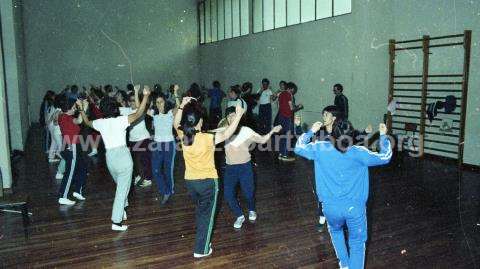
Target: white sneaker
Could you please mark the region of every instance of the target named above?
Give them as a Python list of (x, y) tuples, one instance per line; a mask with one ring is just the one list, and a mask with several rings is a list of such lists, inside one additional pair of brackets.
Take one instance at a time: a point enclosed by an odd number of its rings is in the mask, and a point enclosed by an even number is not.
[(254, 211), (249, 211), (249, 216), (248, 218), (250, 222), (252, 222), (256, 221), (257, 217), (257, 213)]
[(67, 198), (59, 198), (58, 201), (59, 204), (64, 205), (73, 205), (77, 202), (71, 200)]
[(137, 185), (138, 183), (141, 179), (142, 178), (138, 175), (137, 175), (134, 180), (134, 184)]
[(86, 198), (79, 193), (75, 192), (73, 192), (73, 197), (77, 199), (77, 200), (84, 201)]
[(235, 222), (233, 226), (234, 226), (235, 229), (240, 229), (242, 227), (243, 223), (245, 220), (245, 216), (243, 215), (239, 217), (238, 217)]
[(99, 152), (95, 149), (93, 149), (88, 155), (89, 157), (93, 157), (97, 155), (98, 153)]
[(294, 157), (286, 156), (279, 156), (279, 158), (280, 160), (288, 162), (295, 161), (295, 158)]
[(147, 187), (152, 185), (152, 181), (151, 180), (147, 180), (145, 179), (140, 186), (141, 187)]
[(112, 226), (111, 229), (115, 231), (126, 231), (128, 229), (128, 225), (121, 225), (113, 224), (112, 222)]
[(64, 174), (60, 173), (56, 173), (55, 179), (59, 180), (63, 179)]
[(208, 253), (207, 254), (203, 254), (195, 253), (193, 254), (194, 258), (203, 258), (211, 255), (213, 251), (212, 247), (210, 245), (210, 249)]
[(319, 219), (319, 224), (323, 224), (321, 225), (325, 224), (326, 220), (327, 219), (323, 216), (320, 216)]
[(123, 216), (123, 220), (127, 220), (127, 214), (125, 210), (124, 209)]

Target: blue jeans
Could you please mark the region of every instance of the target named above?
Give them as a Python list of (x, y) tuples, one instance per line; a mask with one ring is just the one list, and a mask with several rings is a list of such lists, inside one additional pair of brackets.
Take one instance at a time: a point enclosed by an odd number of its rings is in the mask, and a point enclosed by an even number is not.
[(264, 105), (259, 105), (259, 128), (260, 134), (264, 135), (270, 132), (272, 123), (272, 109), (271, 104), (262, 104)]
[(152, 148), (151, 157), (152, 175), (155, 180), (157, 184), (158, 190), (161, 195), (170, 195), (174, 193), (174, 181), (173, 174), (175, 155), (176, 152), (175, 141), (171, 141), (169, 142), (155, 142), (155, 144)]
[(233, 165), (226, 165), (224, 179), (224, 197), (233, 213), (234, 213), (235, 217), (239, 217), (243, 214), (238, 201), (236, 197), (236, 187), (239, 183), (244, 196), (247, 201), (248, 211), (255, 211), (254, 192), (254, 187), (253, 172), (251, 162), (246, 162), (248, 163)]
[[(323, 211), (327, 221), (328, 227), (337, 257), (340, 261), (340, 267), (347, 267), (350, 269), (357, 269), (364, 268), (365, 250), (365, 243), (367, 239), (366, 205), (358, 202), (345, 202), (334, 204), (330, 203), (323, 203)], [(349, 237), (348, 239), (349, 251), (347, 250), (343, 228), (346, 223)]]
[(278, 117), (279, 124), (282, 126), (282, 130), (281, 135), (279, 142), (279, 150), (281, 155), (284, 156), (288, 156), (288, 151), (289, 147), (291, 150), (291, 145), (290, 145), (292, 137), (291, 137), (293, 130), (293, 123), (291, 118), (289, 117), (283, 117), (285, 116), (279, 114)]

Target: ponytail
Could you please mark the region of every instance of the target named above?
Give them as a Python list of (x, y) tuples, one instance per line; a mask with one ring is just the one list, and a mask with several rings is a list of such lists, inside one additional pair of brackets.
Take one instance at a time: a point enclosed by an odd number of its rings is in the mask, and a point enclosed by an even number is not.
[(183, 131), (184, 135), (183, 140), (183, 145), (188, 146), (193, 145), (195, 136), (199, 131), (195, 128), (198, 124), (202, 117), (202, 112), (196, 102), (191, 102), (183, 108), (183, 112), (182, 119), (180, 123), (180, 127), (179, 129)]

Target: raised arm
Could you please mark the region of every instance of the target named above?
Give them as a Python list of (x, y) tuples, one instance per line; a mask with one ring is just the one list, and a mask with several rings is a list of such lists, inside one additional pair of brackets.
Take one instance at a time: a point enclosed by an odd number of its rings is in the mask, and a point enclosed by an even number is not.
[(135, 113), (128, 115), (128, 120), (129, 124), (131, 124), (136, 121), (141, 117), (142, 117), (145, 112), (149, 97), (151, 92), (149, 86), (145, 85), (143, 91), (143, 98), (141, 103), (140, 104), (140, 105)]
[(354, 146), (357, 150), (356, 157), (364, 164), (368, 166), (376, 166), (385, 164), (389, 163), (392, 156), (392, 151), (391, 144), (389, 139), (386, 135), (387, 131), (386, 125), (382, 123), (379, 127), (380, 137), (380, 152), (373, 152), (362, 146)]
[[(92, 122), (89, 119), (85, 112), (88, 108), (88, 102), (87, 100), (81, 101), (83, 100), (77, 100), (76, 103), (77, 107), (80, 112), (80, 116), (84, 123), (89, 127), (93, 128)], [(76, 123), (78, 124), (82, 123), (80, 122), (81, 123)]]
[(184, 97), (180, 105), (176, 114), (175, 114), (173, 126), (177, 131), (179, 129), (183, 113), (183, 109), (189, 102), (195, 98), (189, 97)]
[(322, 127), (322, 123), (320, 122), (315, 122), (312, 126), (311, 130), (301, 135), (297, 140), (294, 151), (296, 154), (310, 160), (314, 160), (315, 156), (314, 142), (311, 142), (313, 135)]
[(179, 85), (175, 84), (174, 87), (174, 93), (175, 102), (175, 106), (172, 110), (173, 115), (177, 115), (176, 114), (181, 103), (180, 102), (180, 97), (178, 91), (179, 93)]
[(139, 100), (139, 97), (140, 85), (135, 85), (134, 88), (134, 93), (135, 105), (138, 109), (139, 108), (141, 104)]
[(237, 102), (236, 109), (236, 115), (233, 121), (224, 131), (215, 133), (215, 144), (217, 144), (221, 143), (232, 136), (236, 129), (245, 111), (242, 107), (240, 102)]

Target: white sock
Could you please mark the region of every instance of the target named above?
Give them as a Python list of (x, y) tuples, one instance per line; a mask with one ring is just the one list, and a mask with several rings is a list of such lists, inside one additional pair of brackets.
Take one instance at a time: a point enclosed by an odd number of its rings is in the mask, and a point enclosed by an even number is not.
[(327, 219), (323, 216), (320, 216), (319, 221), (320, 224), (324, 224), (326, 220)]

